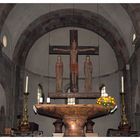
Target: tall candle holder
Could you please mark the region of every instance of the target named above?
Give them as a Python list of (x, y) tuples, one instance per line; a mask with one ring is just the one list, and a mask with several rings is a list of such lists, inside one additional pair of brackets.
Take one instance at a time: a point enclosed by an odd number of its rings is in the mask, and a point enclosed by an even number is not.
[(125, 93), (123, 92), (120, 93), (121, 97), (121, 104), (122, 102), (121, 113), (122, 113), (121, 116), (121, 121), (118, 128), (120, 129), (118, 130), (125, 131), (129, 131), (131, 129), (131, 125), (130, 127), (126, 114), (125, 109), (125, 100), (124, 96), (125, 98)]
[(30, 129), (30, 127), (28, 119), (28, 98), (29, 92), (24, 92), (24, 96), (23, 109), (23, 113), (22, 120), (20, 126), (20, 131), (25, 132), (29, 131)]

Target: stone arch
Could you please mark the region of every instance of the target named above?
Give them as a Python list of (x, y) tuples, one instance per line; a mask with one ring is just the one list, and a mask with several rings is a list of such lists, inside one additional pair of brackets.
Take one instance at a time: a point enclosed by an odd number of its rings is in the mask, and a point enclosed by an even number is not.
[(100, 15), (97, 14), (86, 10), (74, 9), (63, 9), (61, 10), (57, 10), (41, 16), (30, 24), (24, 31), (21, 35), (15, 47), (13, 58), (14, 61), (17, 65), (24, 66), (26, 58), (28, 54), (28, 53), (35, 42), (35, 41), (45, 34), (49, 32), (58, 28), (65, 27), (78, 27), (86, 29), (94, 32), (98, 34), (104, 38), (110, 45), (114, 51), (118, 62), (118, 65), (119, 69), (122, 69), (126, 63), (127, 63), (129, 58), (128, 55), (128, 51), (126, 47), (125, 43), (123, 39), (117, 30), (110, 22)]
[(4, 23), (8, 15), (14, 7), (16, 5), (14, 4), (1, 4), (0, 7), (1, 8), (0, 11), (0, 31), (1, 31)]
[[(12, 58), (15, 63), (17, 67), (16, 68), (17, 72), (16, 73), (16, 85), (18, 88), (18, 92), (16, 93), (16, 97), (22, 96), (23, 92), (23, 85), (25, 73), (24, 69), (25, 65), (26, 58), (29, 52), (33, 45), (36, 41), (37, 40), (44, 35), (49, 32), (56, 29), (66, 27), (77, 27), (86, 29), (96, 33), (103, 37), (110, 45), (114, 51), (118, 62), (118, 67), (119, 69), (123, 69), (124, 65), (128, 62), (128, 52), (125, 43), (123, 39), (115, 27), (107, 20), (103, 17), (95, 13), (86, 10), (74, 9), (63, 9), (59, 10), (56, 10), (41, 16), (32, 22), (22, 33), (18, 40), (14, 50), (13, 57), (14, 58)], [(18, 115), (19, 114), (21, 113), (22, 106), (21, 102), (22, 102), (21, 98), (20, 101), (18, 98), (17, 102), (19, 110), (17, 110)]]

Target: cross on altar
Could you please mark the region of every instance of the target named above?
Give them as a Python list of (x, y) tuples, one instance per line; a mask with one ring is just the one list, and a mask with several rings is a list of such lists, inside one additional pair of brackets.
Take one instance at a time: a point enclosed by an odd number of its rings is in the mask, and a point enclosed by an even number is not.
[(78, 55), (98, 55), (99, 53), (99, 47), (95, 46), (78, 46), (78, 34), (77, 30), (70, 30), (70, 46), (51, 46), (50, 44), (49, 49), (49, 54), (70, 55), (70, 91), (76, 93), (74, 92), (78, 92)]

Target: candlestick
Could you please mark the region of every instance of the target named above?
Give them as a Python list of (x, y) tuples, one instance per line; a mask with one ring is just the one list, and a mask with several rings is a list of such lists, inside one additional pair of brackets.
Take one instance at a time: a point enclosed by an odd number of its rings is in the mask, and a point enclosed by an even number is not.
[(23, 111), (22, 120), (19, 127), (20, 131), (25, 132), (30, 131), (30, 127), (28, 117), (28, 97), (29, 93), (27, 92), (25, 92), (24, 95), (23, 107)]
[(125, 105), (125, 96), (124, 92), (121, 92), (120, 96), (121, 94), (121, 110), (122, 114), (121, 115), (121, 119), (120, 123), (118, 127), (121, 131), (130, 131), (131, 127), (129, 124), (126, 114)]
[(26, 76), (26, 80), (25, 89), (25, 93), (29, 92), (28, 91), (28, 76)]
[(124, 77), (122, 75), (121, 80), (121, 92), (124, 93)]

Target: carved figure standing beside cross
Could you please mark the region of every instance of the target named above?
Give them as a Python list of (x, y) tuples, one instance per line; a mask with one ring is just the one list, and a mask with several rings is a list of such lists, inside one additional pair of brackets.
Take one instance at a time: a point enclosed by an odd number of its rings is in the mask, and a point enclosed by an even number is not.
[(65, 55), (68, 54), (70, 55), (70, 88), (71, 92), (78, 92), (78, 54), (87, 55), (98, 55), (98, 47), (87, 46), (79, 47), (78, 48), (77, 35), (78, 37), (77, 33), (77, 30), (70, 30), (70, 47), (58, 46), (50, 46), (50, 54), (61, 54)]

